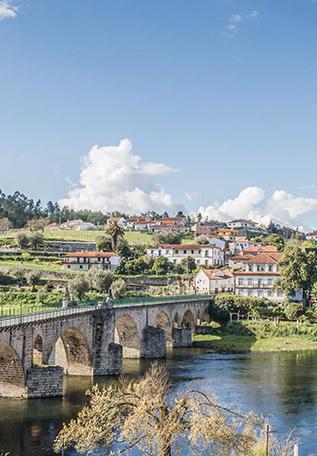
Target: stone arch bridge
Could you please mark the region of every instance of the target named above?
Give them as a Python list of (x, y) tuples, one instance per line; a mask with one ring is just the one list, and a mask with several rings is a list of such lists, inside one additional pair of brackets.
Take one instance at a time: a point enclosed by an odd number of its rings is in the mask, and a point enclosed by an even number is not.
[(102, 303), (92, 306), (63, 309), (55, 311), (11, 318), (0, 319), (0, 396), (28, 398), (58, 396), (63, 395), (63, 383), (64, 375), (84, 375), (88, 376), (121, 374), (122, 368), (122, 358), (164, 358), (168, 347), (191, 347), (193, 333), (209, 306), (209, 298), (195, 297), (178, 300), (165, 300), (147, 303), (139, 302), (132, 304), (109, 305)]

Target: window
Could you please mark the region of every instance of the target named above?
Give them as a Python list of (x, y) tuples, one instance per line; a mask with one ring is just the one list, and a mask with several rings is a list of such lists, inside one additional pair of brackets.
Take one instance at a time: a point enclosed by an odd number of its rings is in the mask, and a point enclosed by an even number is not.
[(187, 252), (187, 250), (184, 250), (183, 253), (186, 254)]
[(174, 252), (177, 254), (180, 252), (177, 250)]
[(79, 266), (81, 270), (83, 267), (82, 265)]
[(194, 254), (194, 250), (191, 250), (191, 253)]

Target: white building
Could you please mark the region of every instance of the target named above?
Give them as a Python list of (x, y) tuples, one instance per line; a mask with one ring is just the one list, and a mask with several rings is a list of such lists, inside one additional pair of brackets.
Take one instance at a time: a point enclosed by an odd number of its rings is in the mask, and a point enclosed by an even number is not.
[(230, 241), (229, 244), (229, 249), (231, 254), (235, 255), (242, 252), (243, 251), (247, 248), (253, 245), (255, 245), (245, 237), (243, 236), (236, 236), (233, 241)]
[(308, 240), (317, 241), (317, 231), (314, 231), (306, 234), (306, 239)]
[(86, 230), (90, 230), (95, 228), (95, 226), (93, 223), (87, 222), (82, 221), (84, 220), (79, 219), (77, 220), (73, 220), (66, 222), (61, 225), (61, 229), (68, 230), (73, 230), (77, 231)]
[(99, 266), (112, 272), (120, 265), (121, 261), (120, 257), (116, 253), (110, 252), (73, 252), (66, 255), (64, 259), (64, 269), (68, 269), (78, 271), (88, 271), (91, 267), (95, 266)]
[(209, 244), (212, 244), (219, 248), (225, 251), (226, 243), (225, 241), (214, 236), (207, 236), (207, 237)]
[(260, 253), (257, 255), (252, 255), (245, 261), (242, 269), (234, 272), (234, 278), (235, 294), (242, 296), (264, 297), (273, 300), (279, 301), (284, 299), (284, 294), (274, 289), (274, 282), (279, 276), (279, 266), (278, 262), (282, 255), (278, 253), (271, 254), (267, 253)]
[(222, 292), (232, 292), (234, 288), (234, 279), (233, 275), (230, 271), (217, 269), (201, 269), (197, 274), (195, 278), (195, 283), (196, 291), (200, 294), (216, 294)]
[(256, 227), (256, 223), (253, 222), (249, 220), (241, 219), (236, 219), (238, 220), (234, 220), (227, 222), (227, 226), (232, 229), (239, 229), (237, 230), (246, 229), (251, 229)]
[(147, 248), (147, 256), (150, 258), (155, 258), (161, 256), (166, 257), (171, 263), (178, 264), (185, 258), (189, 256), (193, 258), (198, 266), (224, 266), (224, 251), (213, 245), (196, 245), (168, 244), (160, 244), (155, 246)]

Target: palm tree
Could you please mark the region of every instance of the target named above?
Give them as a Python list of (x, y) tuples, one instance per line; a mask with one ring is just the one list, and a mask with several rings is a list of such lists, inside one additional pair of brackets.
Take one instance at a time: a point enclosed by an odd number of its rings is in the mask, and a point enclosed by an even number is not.
[(124, 230), (122, 227), (121, 228), (115, 220), (113, 223), (112, 221), (108, 227), (107, 226), (106, 233), (109, 234), (111, 237), (112, 243), (112, 247), (113, 251), (115, 251), (117, 247), (119, 239), (122, 239), (124, 236), (125, 231)]

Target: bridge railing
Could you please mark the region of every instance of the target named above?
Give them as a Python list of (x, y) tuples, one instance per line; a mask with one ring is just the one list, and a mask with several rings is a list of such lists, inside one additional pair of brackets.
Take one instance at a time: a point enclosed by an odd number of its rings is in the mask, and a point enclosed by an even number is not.
[[(85, 312), (91, 310), (95, 310), (98, 306), (98, 301), (94, 300), (95, 301), (84, 301), (79, 303), (78, 306), (65, 309), (63, 309), (61, 304), (56, 303), (31, 306), (4, 306), (6, 307), (0, 306), (0, 327), (42, 320), (49, 318)], [(175, 303), (179, 302), (207, 300), (211, 297), (208, 295), (176, 295), (174, 296), (137, 297), (122, 298), (120, 299), (113, 299), (113, 305), (115, 308), (126, 307), (136, 307), (157, 304)]]
[(44, 320), (82, 313), (95, 310), (98, 305), (94, 304), (92, 305), (81, 306), (65, 309), (60, 308), (56, 310), (38, 312), (36, 313), (31, 313), (27, 315), (18, 315), (9, 317), (5, 317), (0, 319), (0, 328), (2, 328), (22, 324), (36, 322)]

